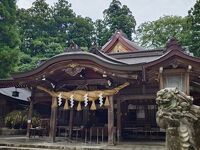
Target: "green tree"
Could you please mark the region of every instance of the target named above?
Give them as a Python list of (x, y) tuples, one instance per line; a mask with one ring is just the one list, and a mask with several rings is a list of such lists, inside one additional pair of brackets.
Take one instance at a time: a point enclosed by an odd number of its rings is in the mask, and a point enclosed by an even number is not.
[(188, 18), (188, 22), (191, 23), (191, 27), (192, 37), (191, 35), (192, 43), (190, 49), (192, 53), (196, 56), (199, 56), (200, 58), (200, 0), (197, 0), (193, 8), (192, 7), (190, 11), (189, 9), (188, 15), (189, 13)]
[(53, 8), (52, 7), (53, 13), (52, 15), (54, 19), (54, 35), (58, 40), (59, 42), (63, 47), (67, 45), (66, 44), (68, 39), (69, 27), (73, 25), (74, 19), (76, 16), (72, 9), (71, 10), (71, 5), (68, 1), (64, 0), (58, 0), (57, 4), (56, 2), (55, 4)]
[(86, 47), (88, 49), (91, 45), (93, 39), (94, 29), (93, 23), (91, 19), (87, 17), (85, 18), (84, 18), (80, 16), (76, 16), (78, 17), (74, 18), (73, 23), (69, 28), (68, 37), (68, 43), (71, 39), (72, 40), (79, 46), (82, 47)]
[(134, 33), (135, 29), (136, 23), (135, 19), (130, 10), (126, 5), (122, 5), (120, 1), (118, 0), (113, 0), (110, 5), (108, 9), (104, 10), (104, 19), (106, 26), (108, 26), (110, 34), (110, 36), (117, 30), (122, 30), (127, 36), (131, 41), (132, 38), (132, 34)]
[(99, 46), (102, 46), (107, 42), (111, 35), (110, 36), (109, 30), (106, 26), (103, 20), (99, 19), (95, 21), (94, 25), (95, 31), (95, 35), (96, 41)]
[(32, 70), (38, 66), (41, 61), (47, 60), (47, 58), (46, 57), (42, 55), (41, 57), (41, 55), (32, 57), (28, 54), (26, 54), (22, 52), (20, 52), (19, 62), (17, 67), (17, 71), (20, 72), (26, 72)]
[(0, 5), (0, 77), (7, 77), (12, 71), (13, 73), (17, 60), (18, 62), (18, 47), (20, 43), (20, 42), (16, 26), (16, 1), (14, 0), (1, 0)]
[(155, 21), (150, 22), (146, 22), (140, 25), (137, 30), (136, 33), (136, 41), (138, 41), (141, 45), (142, 46), (148, 48), (157, 48), (164, 47), (166, 43), (170, 38), (174, 37), (178, 40), (180, 41), (183, 46), (189, 46), (191, 41), (190, 38), (191, 37), (190, 30), (189, 25), (188, 27), (187, 17), (173, 16), (164, 16)]
[(20, 61), (18, 67), (18, 71), (27, 71), (32, 69), (37, 66), (37, 61), (50, 58), (51, 57), (62, 52), (69, 42), (69, 41), (73, 40), (78, 45), (87, 49), (91, 46), (93, 35), (94, 28), (92, 20), (89, 18), (84, 18), (80, 16), (76, 16), (76, 15), (71, 8), (71, 4), (70, 4), (65, 0), (60, 0), (51, 7), (47, 4), (45, 0), (36, 0), (32, 5), (32, 7), (28, 9), (18, 9), (18, 24), (21, 37), (22, 44), (21, 49), (22, 53), (20, 55)]
[[(20, 61), (18, 65), (18, 71), (22, 71), (22, 72), (30, 70), (37, 66), (38, 61), (49, 58), (53, 56), (62, 52), (63, 52), (64, 48), (62, 45), (63, 44), (58, 34), (59, 30), (57, 30), (55, 20), (55, 16), (53, 16), (53, 8), (49, 7), (45, 0), (36, 0), (32, 5), (32, 7), (26, 10), (27, 9), (19, 9), (18, 12), (18, 27), (20, 32), (22, 44), (20, 48), (22, 52), (20, 56)], [(24, 61), (24, 60), (28, 60), (29, 61)]]
[(50, 36), (54, 35), (53, 28), (54, 30), (54, 21), (52, 15), (52, 9), (46, 2), (46, 0), (35, 0), (37, 1), (33, 2), (32, 6), (28, 11), (30, 15), (31, 21), (31, 27), (33, 31), (33, 33), (32, 34), (34, 39), (38, 38), (39, 37), (48, 38)]
[(31, 54), (30, 46), (32, 39), (32, 33), (33, 31), (31, 27), (31, 15), (30, 15), (28, 10), (24, 9), (18, 9), (17, 12), (17, 25), (20, 35), (21, 43), (20, 50), (24, 52), (24, 53)]
[(83, 47), (89, 48), (91, 44), (91, 40), (93, 35), (93, 29), (94, 31), (92, 19), (88, 18), (89, 17), (84, 18), (80, 16), (76, 16), (76, 15), (71, 8), (71, 4), (66, 0), (58, 0), (58, 2), (54, 5), (53, 10), (54, 26), (55, 34), (62, 46), (65, 47), (66, 47), (68, 42), (69, 44), (72, 39), (78, 46)]
[(24, 10), (25, 9), (19, 10), (19, 21), (18, 21), (21, 33), (22, 43), (22, 48), (21, 46), (22, 51), (31, 55), (32, 56), (34, 56), (38, 54), (42, 54), (46, 52), (45, 49), (47, 47), (45, 47), (48, 43), (48, 39), (52, 31), (53, 25), (52, 27), (52, 23), (51, 10), (49, 6), (45, 1), (46, 0), (36, 0), (32, 5), (32, 6), (30, 9)]

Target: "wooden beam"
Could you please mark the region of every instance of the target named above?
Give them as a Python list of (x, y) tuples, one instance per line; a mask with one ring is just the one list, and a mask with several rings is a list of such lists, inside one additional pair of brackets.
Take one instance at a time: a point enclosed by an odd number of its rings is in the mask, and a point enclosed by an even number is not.
[[(165, 74), (178, 74), (186, 72), (185, 71), (185, 69), (164, 69), (163, 72)], [(160, 68), (161, 68), (161, 67), (160, 66)]]
[(151, 100), (156, 98), (156, 94), (148, 94), (144, 95), (119, 95), (118, 98), (119, 100), (120, 98), (121, 102), (128, 100), (141, 100), (146, 99)]
[[(145, 99), (149, 100), (154, 99), (156, 98), (156, 94), (142, 94), (144, 95), (140, 94), (134, 95), (126, 94), (122, 94), (124, 95), (118, 95), (118, 99), (122, 100), (120, 101), (122, 102), (126, 100), (141, 100)], [(36, 97), (37, 101), (33, 104), (40, 103), (50, 102), (49, 97), (50, 96), (42, 96), (40, 97)], [(156, 89), (155, 91), (152, 91), (156, 93)]]
[(58, 89), (60, 85), (61, 86), (65, 84), (70, 85), (68, 86), (73, 85), (82, 85), (86, 84), (91, 85), (107, 85), (108, 84), (108, 80), (104, 79), (84, 79), (80, 80), (65, 80), (59, 81), (59, 83), (57, 85)]
[(108, 144), (110, 145), (114, 145), (115, 144), (114, 141), (115, 143), (114, 137), (115, 139), (114, 132), (114, 107), (113, 96), (109, 96), (110, 107), (109, 105), (108, 110)]
[(53, 107), (54, 100), (55, 101), (58, 99), (56, 97), (52, 97), (52, 104), (51, 111), (50, 126), (50, 131), (49, 136), (52, 142), (55, 142), (56, 133), (57, 119), (57, 107)]

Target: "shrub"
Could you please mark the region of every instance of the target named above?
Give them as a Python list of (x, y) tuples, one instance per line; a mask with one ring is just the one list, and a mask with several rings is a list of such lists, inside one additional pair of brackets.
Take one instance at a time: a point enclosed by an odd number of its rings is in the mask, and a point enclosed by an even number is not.
[[(26, 128), (27, 126), (27, 122), (28, 114), (27, 110), (22, 111), (18, 110), (15, 110), (11, 112), (6, 115), (5, 119), (5, 123), (6, 127), (17, 129), (20, 128)], [(40, 117), (38, 113), (34, 112), (33, 114), (32, 121), (32, 126), (34, 127), (39, 126), (40, 122)]]

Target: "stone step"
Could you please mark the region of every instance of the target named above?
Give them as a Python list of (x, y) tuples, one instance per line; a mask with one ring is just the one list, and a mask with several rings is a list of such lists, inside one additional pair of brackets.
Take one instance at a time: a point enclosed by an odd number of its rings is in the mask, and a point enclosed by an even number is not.
[[(103, 149), (99, 148), (101, 149), (97, 148), (88, 148), (90, 147), (86, 148), (78, 147), (73, 147), (71, 148), (67, 147), (59, 149), (54, 149), (50, 148), (52, 149), (46, 148), (38, 148), (26, 147), (22, 147), (8, 146), (0, 146), (0, 150), (120, 150), (119, 148), (115, 149), (116, 148), (107, 148)], [(142, 150), (141, 148), (140, 150)]]
[[(0, 146), (0, 149), (3, 150), (49, 150), (49, 147), (48, 149), (44, 148), (38, 148), (24, 147), (18, 147), (4, 146)], [(50, 149), (53, 150), (59, 150), (57, 149)]]
[(141, 141), (135, 142), (121, 142), (114, 146), (110, 146), (106, 143), (108, 142), (103, 143), (95, 144), (97, 143), (92, 143), (74, 142), (70, 142), (63, 140), (58, 140), (57, 138), (57, 142), (53, 143), (48, 140), (44, 139), (33, 139), (10, 137), (2, 137), (4, 138), (0, 139), (0, 150), (165, 150), (164, 145), (166, 144), (163, 142), (139, 142)]
[(102, 146), (49, 146), (33, 145), (28, 145), (22, 144), (24, 145), (10, 144), (0, 144), (0, 150), (64, 150), (62, 149), (67, 150), (120, 150), (120, 148), (114, 147), (110, 148)]
[(125, 148), (120, 147), (122, 148), (99, 148), (95, 147), (97, 148), (92, 147), (94, 148), (90, 147), (73, 147), (69, 148), (71, 147), (59, 148), (54, 149), (50, 148), (46, 148), (30, 147), (25, 147), (9, 146), (0, 146), (0, 149), (3, 150), (122, 150), (120, 149), (127, 150), (166, 150), (165, 148), (157, 146), (156, 147), (152, 146), (145, 146), (139, 145), (141, 146), (134, 146), (130, 148), (129, 146), (129, 148), (123, 147)]
[(19, 144), (9, 143), (5, 143), (7, 144), (0, 143), (0, 149), (2, 147), (7, 148), (5, 147), (13, 148), (11, 147), (20, 149), (21, 148), (26, 150), (27, 149), (41, 149), (45, 150), (48, 149), (49, 150), (64, 149), (64, 147), (55, 146), (51, 146), (39, 145), (23, 144)]

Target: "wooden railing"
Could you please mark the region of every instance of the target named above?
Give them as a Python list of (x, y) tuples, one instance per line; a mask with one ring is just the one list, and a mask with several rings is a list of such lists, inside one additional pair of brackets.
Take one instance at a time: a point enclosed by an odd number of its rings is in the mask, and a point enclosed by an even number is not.
[[(85, 143), (90, 143), (94, 142), (98, 143), (103, 142), (108, 138), (108, 128), (106, 127), (92, 127), (88, 128), (78, 127), (73, 127), (72, 132), (72, 136), (73, 140), (78, 141), (78, 140), (82, 140), (83, 142), (83, 139)], [(69, 137), (70, 130), (69, 126), (57, 126), (57, 135), (60, 136)], [(114, 140), (116, 136), (116, 128), (114, 128)], [(64, 135), (61, 134), (64, 132)]]

